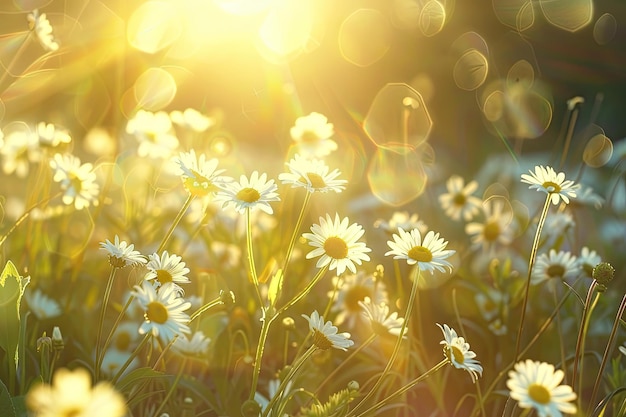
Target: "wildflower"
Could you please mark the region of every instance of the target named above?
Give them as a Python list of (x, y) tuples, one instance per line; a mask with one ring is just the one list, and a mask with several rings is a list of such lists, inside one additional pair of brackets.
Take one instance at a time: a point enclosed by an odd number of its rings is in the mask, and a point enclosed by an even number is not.
[(144, 280), (141, 287), (135, 285), (133, 294), (144, 311), (144, 321), (139, 330), (139, 334), (145, 334), (151, 332), (153, 336), (157, 336), (167, 343), (175, 336), (192, 332), (187, 325), (189, 321), (189, 317), (184, 311), (190, 308), (191, 304), (179, 296), (174, 286), (171, 284), (162, 285), (157, 292), (150, 282)]
[(552, 248), (548, 254), (542, 253), (537, 259), (531, 278), (531, 284), (535, 285), (550, 279), (553, 278), (559, 278), (564, 280), (576, 277), (580, 271), (574, 255), (567, 251), (559, 251), (558, 253)]
[(68, 154), (55, 154), (54, 158), (50, 161), (50, 165), (54, 172), (53, 180), (60, 183), (61, 187), (65, 192), (62, 198), (63, 203), (67, 205), (73, 204), (77, 211), (87, 207), (91, 204), (95, 206), (98, 202), (97, 197), (99, 193), (99, 185), (95, 182), (96, 176), (91, 163), (81, 164), (79, 158)]
[(139, 142), (138, 154), (140, 157), (161, 158), (165, 159), (170, 157), (179, 145), (179, 141), (172, 133), (172, 128), (171, 121), (167, 113), (163, 111), (155, 113), (143, 110), (139, 110), (132, 119), (129, 120), (126, 127), (126, 132), (135, 136)]
[(409, 233), (399, 227), (398, 234), (392, 234), (393, 241), (386, 241), (391, 250), (385, 253), (385, 256), (394, 255), (394, 259), (405, 259), (409, 265), (413, 265), (418, 264), (421, 271), (430, 271), (432, 275), (435, 269), (445, 273), (445, 266), (452, 272), (452, 266), (446, 259), (456, 252), (453, 250), (444, 250), (448, 242), (438, 236), (440, 235), (429, 230), (422, 242), (422, 237), (418, 229), (413, 229)]
[(53, 148), (58, 146), (61, 144), (67, 144), (71, 142), (71, 138), (67, 131), (63, 129), (57, 128), (54, 124), (50, 123), (41, 122), (37, 125), (36, 132), (39, 140), (39, 144), (43, 147), (48, 147)]
[(475, 295), (475, 301), (480, 312), (484, 319), (488, 321), (497, 316), (502, 305), (506, 303), (506, 296), (500, 291), (488, 287), (484, 292), (477, 292)]
[(126, 415), (126, 406), (124, 397), (105, 381), (100, 382), (93, 387), (90, 373), (81, 367), (72, 371), (64, 368), (55, 371), (52, 385), (44, 384), (35, 385), (28, 393), (26, 397), (26, 404), (34, 417), (51, 417), (66, 416), (87, 417), (121, 417)]
[(576, 190), (580, 187), (571, 180), (565, 180), (565, 174), (562, 172), (556, 173), (552, 167), (535, 166), (535, 172), (529, 171), (531, 175), (527, 174), (521, 174), (522, 182), (530, 185), (529, 189), (535, 189), (549, 194), (551, 203), (556, 206), (562, 200), (565, 204), (569, 204), (569, 198), (573, 198), (577, 197)]
[(428, 230), (427, 226), (421, 219), (420, 221), (417, 213), (410, 214), (406, 211), (400, 212), (396, 210), (388, 221), (381, 219), (376, 220), (374, 223), (374, 227), (383, 229), (386, 233), (391, 234), (399, 228), (406, 230), (418, 229), (421, 234), (426, 234)]
[(580, 269), (584, 272), (587, 277), (592, 277), (594, 267), (602, 262), (601, 257), (597, 254), (595, 250), (591, 250), (586, 246), (581, 249), (581, 252), (577, 259), (577, 264)]
[(125, 241), (120, 241), (118, 235), (115, 234), (114, 243), (110, 242), (107, 238), (105, 242), (100, 242), (101, 249), (106, 250), (109, 254), (109, 262), (113, 267), (122, 268), (128, 265), (146, 264), (147, 260), (139, 251), (134, 250), (134, 244), (129, 244)]
[(518, 362), (508, 374), (509, 378), (506, 384), (510, 391), (510, 397), (518, 401), (520, 408), (534, 408), (539, 417), (562, 417), (562, 413), (575, 414), (577, 410), (576, 406), (569, 402), (578, 398), (569, 385), (559, 385), (565, 374), (562, 370), (555, 370), (554, 365), (543, 362), (528, 360)]
[[(396, 337), (400, 334), (404, 321), (404, 318), (398, 317), (398, 312), (389, 313), (389, 306), (385, 303), (374, 303), (368, 296), (362, 301), (358, 301), (359, 306), (361, 307), (363, 316), (369, 319), (372, 330), (375, 334), (382, 335), (392, 335)], [(406, 337), (406, 332), (409, 330), (405, 328), (403, 337)]]
[[(113, 348), (108, 348), (104, 353), (101, 365), (101, 372), (104, 374), (112, 377), (120, 370), (131, 357), (132, 352), (128, 351), (123, 351)], [(125, 375), (139, 366), (139, 357), (134, 357), (122, 375)]]
[(606, 199), (595, 193), (592, 187), (580, 184), (580, 188), (578, 192), (577, 190), (576, 201), (580, 204), (593, 205), (596, 210), (601, 209)]
[(214, 158), (207, 160), (203, 153), (198, 157), (193, 149), (189, 152), (181, 152), (177, 161), (182, 172), (182, 180), (185, 187), (192, 195), (203, 197), (217, 191), (218, 189), (217, 184), (223, 182), (224, 178), (218, 176), (225, 170), (216, 170), (218, 164), (218, 160)]
[(470, 181), (466, 186), (462, 177), (453, 174), (446, 182), (447, 192), (439, 196), (439, 201), (447, 216), (454, 220), (460, 220), (462, 216), (464, 221), (469, 221), (480, 211), (481, 203), (480, 199), (472, 195), (478, 187), (477, 181)]
[(273, 179), (268, 181), (266, 173), (260, 174), (255, 170), (248, 179), (245, 175), (241, 175), (239, 182), (226, 183), (222, 185), (222, 190), (217, 193), (216, 200), (222, 202), (224, 207), (232, 204), (237, 212), (244, 214), (248, 208), (253, 209), (258, 208), (268, 214), (272, 214), (273, 210), (269, 203), (276, 201), (280, 201), (279, 195), (275, 192), (278, 188)]
[(606, 262), (601, 262), (593, 268), (592, 277), (597, 281), (598, 285), (598, 290), (603, 293), (606, 289), (608, 284), (612, 281), (614, 277), (615, 271), (614, 267), (610, 264)]
[(620, 352), (626, 356), (626, 344), (622, 345), (624, 346), (619, 346), (618, 348)]
[(542, 231), (542, 238), (546, 240), (546, 242), (553, 242), (561, 238), (569, 231), (574, 229), (575, 223), (573, 216), (569, 210), (555, 212), (546, 218)]
[(485, 218), (484, 223), (475, 222), (469, 223), (465, 226), (466, 233), (471, 236), (472, 243), (476, 246), (482, 246), (484, 251), (490, 248), (497, 244), (506, 245), (511, 244), (512, 238), (512, 231), (509, 226), (511, 218), (510, 213), (505, 213), (504, 209), (505, 205), (502, 201), (494, 200), (487, 200), (483, 206)]
[(52, 27), (47, 18), (45, 13), (40, 14), (37, 8), (27, 15), (27, 18), (30, 30), (32, 30), (36, 38), (44, 49), (47, 51), (55, 51), (59, 49), (59, 44), (54, 39), (52, 32)]
[(172, 346), (173, 350), (184, 356), (201, 357), (207, 353), (210, 340), (210, 338), (206, 337), (202, 331), (196, 331), (191, 338), (184, 336), (179, 336), (174, 342)]
[(214, 120), (204, 115), (198, 111), (192, 108), (188, 108), (181, 112), (177, 110), (170, 112), (169, 116), (172, 122), (182, 127), (188, 128), (195, 132), (203, 132), (215, 124)]
[(324, 322), (324, 318), (316, 310), (309, 316), (304, 314), (302, 315), (309, 323), (309, 328), (313, 335), (313, 342), (319, 349), (326, 350), (330, 348), (340, 349), (346, 351), (348, 347), (352, 346), (355, 343), (349, 339), (350, 335), (349, 333), (338, 333), (338, 328), (329, 321)]
[(0, 154), (2, 157), (2, 171), (8, 175), (14, 173), (20, 178), (24, 178), (28, 175), (30, 163), (35, 163), (40, 161), (41, 157), (41, 151), (37, 137), (29, 131), (27, 127), (23, 127), (6, 133), (3, 146), (0, 149)]
[(444, 345), (443, 352), (453, 366), (458, 369), (464, 369), (469, 373), (474, 384), (480, 375), (481, 377), (483, 369), (479, 362), (475, 359), (476, 355), (473, 351), (470, 350), (470, 346), (463, 337), (459, 337), (454, 329), (450, 328), (447, 324), (441, 325), (437, 324), (441, 329), (444, 335), (444, 340), (439, 343)]
[(160, 285), (164, 285), (170, 283), (175, 283), (174, 287), (180, 291), (179, 283), (189, 283), (190, 281), (186, 275), (190, 272), (185, 263), (180, 256), (173, 254), (169, 255), (168, 251), (164, 251), (161, 255), (154, 253), (148, 256), (148, 260), (147, 267), (148, 271), (145, 277), (146, 280), (151, 280), (156, 278)]
[(354, 327), (358, 318), (362, 317), (362, 310), (359, 302), (367, 298), (372, 299), (375, 304), (386, 302), (388, 297), (382, 281), (377, 282), (372, 274), (367, 274), (360, 270), (357, 274), (352, 274), (341, 277), (333, 277), (333, 285), (338, 291), (329, 291), (329, 297), (337, 294), (330, 312), (338, 312), (334, 320), (337, 325), (346, 322), (349, 327)]
[(298, 152), (307, 157), (322, 157), (328, 155), (337, 149), (337, 143), (330, 139), (334, 133), (333, 124), (329, 123), (327, 118), (319, 113), (313, 112), (308, 115), (297, 118), (294, 125), (290, 130), (290, 134), (297, 147)]
[(291, 184), (292, 188), (299, 187), (305, 187), (309, 193), (318, 192), (324, 192), (333, 191), (338, 193), (345, 189), (344, 185), (348, 180), (335, 179), (340, 175), (340, 171), (336, 169), (330, 172), (328, 166), (321, 160), (309, 160), (302, 157), (297, 153), (294, 158), (286, 164), (291, 172), (279, 174), (279, 179), (284, 184)]
[(61, 315), (62, 311), (59, 303), (46, 295), (39, 289), (36, 289), (32, 291), (26, 291), (24, 296), (28, 304), (30, 310), (39, 320), (43, 320), (57, 317)]
[(360, 265), (364, 261), (369, 261), (370, 259), (366, 253), (372, 251), (362, 242), (358, 242), (358, 239), (362, 237), (364, 232), (361, 226), (355, 223), (348, 225), (349, 221), (347, 217), (340, 219), (337, 213), (333, 221), (328, 213), (325, 218), (319, 217), (319, 224), (314, 224), (310, 229), (312, 233), (304, 233), (302, 236), (309, 241), (309, 245), (317, 248), (306, 254), (306, 259), (310, 259), (316, 257), (320, 257), (316, 264), (317, 269), (328, 265), (330, 270), (336, 269), (338, 275), (342, 274), (347, 268), (353, 273), (356, 273), (355, 263)]
[(229, 243), (225, 243), (217, 240), (213, 240), (210, 244), (210, 248), (213, 255), (216, 259), (219, 265), (230, 269), (239, 267), (242, 264), (240, 263), (242, 252), (241, 247), (238, 245)]
[[(281, 381), (278, 379), (272, 379), (268, 381), (268, 396), (267, 398), (259, 392), (255, 392), (254, 399), (260, 406), (262, 411), (264, 412), (269, 404), (271, 399), (275, 397), (278, 393), (278, 388), (280, 387)], [(293, 385), (293, 381), (288, 381), (283, 390), (280, 394), (280, 399), (288, 397)], [(278, 400), (278, 404), (282, 403)]]

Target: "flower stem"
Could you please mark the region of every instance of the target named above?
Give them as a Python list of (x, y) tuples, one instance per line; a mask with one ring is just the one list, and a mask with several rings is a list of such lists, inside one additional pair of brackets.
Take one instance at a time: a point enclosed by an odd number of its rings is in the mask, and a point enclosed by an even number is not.
[(137, 347), (132, 353), (123, 365), (119, 370), (111, 381), (111, 384), (115, 385), (119, 379), (146, 344), (151, 337), (153, 333), (148, 332)]
[(259, 338), (256, 351), (255, 358), (252, 381), (251, 388), (249, 396), (249, 400), (253, 400), (256, 390), (260, 374), (262, 359), (269, 329), (271, 324), (278, 315), (268, 316), (267, 309), (262, 307), (262, 312), (263, 316), (261, 320), (262, 322), (261, 332)]
[(308, 294), (313, 287), (324, 275), (328, 267), (329, 266), (321, 267), (316, 274), (303, 290), (294, 297), (282, 307), (278, 311), (276, 315), (280, 315)]
[(312, 193), (307, 191), (300, 211), (291, 237), (287, 249), (286, 255), (283, 266), (283, 276), (284, 276), (294, 248), (297, 236), (303, 221), (304, 215), (308, 206), (309, 201)]
[(188, 358), (184, 357), (181, 365), (180, 366), (175, 378), (166, 395), (164, 399), (161, 401), (159, 406), (153, 415), (155, 417), (159, 417), (161, 412), (168, 401), (174, 392), (176, 387), (182, 376), (184, 370), (187, 364), (187, 359)]
[[(578, 374), (578, 365), (581, 354), (583, 355), (586, 336), (588, 329), (591, 314), (596, 305), (600, 295), (600, 293), (596, 293), (594, 300), (592, 302), (592, 296), (597, 283), (594, 279), (589, 287), (582, 314), (582, 324), (579, 329), (573, 362), (572, 387), (575, 387)], [(581, 386), (579, 387), (578, 392), (582, 392), (582, 384), (583, 362), (580, 361)]]
[(157, 254), (162, 252), (176, 227), (180, 222), (185, 213), (189, 207), (194, 197), (192, 194), (189, 194), (186, 200), (181, 208), (177, 214), (173, 222), (163, 238), (156, 252)]
[(525, 285), (525, 291), (521, 313), (521, 317), (516, 340), (515, 353), (513, 357), (516, 363), (520, 353), (520, 346), (522, 334), (526, 313), (530, 289), (530, 284), (533, 267), (535, 262), (538, 249), (541, 232), (547, 216), (551, 198), (551, 194), (548, 193), (542, 210), (539, 219), (529, 259), (529, 262), (527, 278)]
[(104, 296), (100, 313), (98, 324), (98, 329), (95, 348), (95, 380), (98, 381), (99, 379), (100, 369), (102, 361), (104, 352), (100, 350), (100, 347), (104, 322), (104, 318), (114, 279), (118, 268), (113, 266), (112, 266), (105, 290)]
[(246, 209), (246, 237), (247, 257), (249, 270), (253, 284), (255, 288), (256, 294), (259, 301), (259, 305), (262, 309), (264, 305), (263, 299), (260, 292), (258, 276), (254, 260), (254, 256), (252, 240), (252, 236), (251, 217), (250, 209), (248, 206)]
[(217, 297), (217, 298), (209, 302), (202, 306), (190, 316), (189, 323), (211, 308), (218, 305), (223, 304), (221, 297)]

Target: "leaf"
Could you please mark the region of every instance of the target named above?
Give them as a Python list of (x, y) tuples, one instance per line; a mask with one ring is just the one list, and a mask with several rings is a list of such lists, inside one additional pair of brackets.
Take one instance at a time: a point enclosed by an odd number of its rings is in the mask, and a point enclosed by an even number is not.
[(268, 297), (271, 307), (274, 307), (277, 300), (279, 294), (282, 289), (283, 277), (282, 269), (279, 269), (273, 277), (270, 284), (268, 291)]
[(30, 277), (21, 277), (18, 272), (14, 264), (9, 259), (0, 275), (0, 347), (6, 351), (9, 357), (13, 356), (15, 364), (15, 370), (17, 370), (19, 363), (18, 356), (18, 352), (20, 329), (20, 303), (26, 287), (30, 281)]
[(12, 400), (7, 388), (0, 379), (0, 416), (7, 417), (16, 417), (15, 410)]
[(136, 369), (130, 372), (121, 379), (120, 379), (116, 385), (116, 387), (120, 392), (124, 392), (128, 391), (138, 383), (146, 379), (161, 378), (165, 375), (161, 372), (153, 370), (151, 367), (144, 367), (142, 368)]

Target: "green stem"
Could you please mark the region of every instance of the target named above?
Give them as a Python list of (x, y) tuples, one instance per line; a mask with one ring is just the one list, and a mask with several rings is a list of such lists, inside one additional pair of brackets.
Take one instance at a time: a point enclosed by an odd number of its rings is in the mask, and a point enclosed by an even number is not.
[[(596, 293), (595, 297), (592, 302), (592, 297), (597, 283), (594, 279), (589, 287), (582, 314), (582, 325), (579, 329), (573, 362), (572, 387), (575, 387), (576, 382), (579, 371), (578, 372), (579, 358), (583, 355), (584, 357), (584, 350), (586, 335), (588, 328), (592, 311), (594, 310), (600, 295), (600, 293)], [(581, 359), (580, 364), (581, 384), (577, 392), (582, 392), (582, 384), (583, 362)]]
[(181, 378), (185, 368), (187, 364), (187, 359), (188, 358), (184, 357), (182, 362), (176, 375), (175, 379), (169, 389), (164, 399), (161, 401), (159, 406), (153, 415), (156, 417), (160, 416), (160, 412), (161, 412), (172, 395)]
[(190, 317), (189, 323), (211, 308), (218, 305), (223, 304), (221, 297), (217, 297), (217, 298), (200, 307), (197, 311), (193, 313)]
[(174, 220), (160, 244), (156, 252), (158, 254), (162, 252), (166, 245), (173, 232), (182, 219), (182, 218), (189, 207), (194, 197), (192, 194), (189, 194), (185, 202), (177, 214)]
[(110, 331), (104, 344), (102, 349), (103, 355), (102, 353), (103, 358), (105, 353), (109, 345), (114, 334), (130, 305), (135, 298), (133, 295), (130, 295), (126, 303), (120, 312)]
[(324, 275), (327, 270), (328, 266), (323, 266), (325, 267), (320, 268), (316, 274), (303, 290), (302, 290), (286, 304), (278, 310), (276, 315), (280, 315), (308, 294), (314, 286)]
[(278, 315), (268, 316), (267, 314), (267, 310), (262, 307), (262, 324), (261, 331), (258, 342), (256, 351), (255, 358), (253, 373), (253, 377), (249, 396), (249, 400), (253, 400), (255, 395), (260, 373), (265, 344), (269, 330), (271, 324)]
[(418, 284), (418, 280), (420, 276), (420, 269), (417, 264), (414, 268), (411, 291), (405, 313), (405, 317), (393, 350), (385, 368), (373, 387), (372, 387), (361, 401), (348, 413), (348, 417), (353, 416), (358, 408), (366, 402), (370, 397), (374, 395), (391, 369), (394, 363), (399, 351), (403, 337), (407, 328), (407, 324), (411, 315), (415, 298), (416, 296)]
[(111, 385), (115, 385), (119, 379), (146, 344), (151, 337), (153, 333), (148, 332), (137, 347), (132, 353), (121, 368), (119, 370), (111, 381)]
[[(566, 363), (565, 347), (563, 341), (563, 335), (560, 310), (557, 310), (556, 319), (556, 324), (557, 334), (559, 341), (559, 351), (561, 358), (561, 367), (565, 369)], [(552, 294), (553, 294), (554, 304), (557, 305), (558, 303), (557, 292), (557, 288), (554, 284)], [(567, 385), (567, 375), (565, 372), (564, 375), (563, 383)]]
[(112, 266), (105, 290), (104, 296), (100, 313), (98, 324), (98, 329), (95, 348), (95, 380), (99, 381), (100, 369), (104, 353), (100, 348), (101, 341), (105, 314), (113, 284), (114, 278), (118, 268)]
[(307, 191), (301, 208), (297, 219), (296, 224), (289, 242), (283, 266), (283, 276), (285, 276), (285, 272), (289, 263), (295, 244), (299, 231), (303, 221), (305, 212), (311, 197), (311, 192)]
[(405, 393), (419, 383), (423, 381), (429, 377), (449, 363), (449, 361), (447, 358), (442, 360), (432, 368), (428, 371), (420, 376), (411, 381), (395, 392), (389, 396), (380, 401), (360, 414), (357, 415), (357, 417), (362, 417), (379, 409), (390, 402), (393, 399)]
[(260, 292), (258, 276), (254, 260), (254, 256), (252, 240), (252, 235), (251, 218), (250, 207), (246, 207), (246, 240), (247, 254), (248, 266), (252, 281), (255, 288), (256, 294), (259, 301), (259, 305), (262, 309), (264, 305), (262, 296)]
[(546, 219), (550, 203), (551, 193), (548, 193), (541, 212), (531, 250), (528, 269), (527, 279), (525, 285), (525, 293), (522, 306), (520, 323), (517, 334), (514, 358), (514, 362), (516, 362), (520, 353), (520, 346), (523, 329), (531, 284), (530, 285), (533, 267), (535, 262), (538, 249), (541, 232)]

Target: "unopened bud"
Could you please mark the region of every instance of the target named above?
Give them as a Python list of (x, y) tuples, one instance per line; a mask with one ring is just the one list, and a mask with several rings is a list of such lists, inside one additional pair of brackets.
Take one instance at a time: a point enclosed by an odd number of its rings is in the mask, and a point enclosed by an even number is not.
[(360, 389), (360, 386), (358, 382), (353, 380), (349, 382), (347, 386), (348, 390), (356, 392), (357, 391)]
[(220, 299), (223, 304), (228, 307), (234, 305), (235, 301), (235, 296), (233, 292), (231, 291), (225, 291), (221, 290), (220, 293)]
[(62, 335), (59, 327), (55, 326), (53, 329), (51, 343), (52, 341), (52, 348), (56, 351), (60, 351), (64, 349), (64, 344)]
[(243, 403), (243, 404), (241, 408), (241, 412), (243, 417), (258, 417), (261, 411), (261, 407), (256, 401), (252, 400), (248, 400)]
[(292, 331), (295, 330), (295, 322), (293, 318), (291, 317), (285, 317), (282, 321), (282, 325), (284, 329), (288, 331)]
[(612, 279), (614, 278), (615, 270), (610, 264), (606, 262), (602, 262), (594, 267), (592, 275), (593, 279), (597, 282), (599, 291), (604, 292), (607, 288), (607, 286)]
[(46, 332), (44, 331), (41, 337), (37, 339), (37, 343), (36, 348), (38, 353), (39, 352), (43, 349), (46, 351), (50, 351), (49, 350), (52, 346), (52, 340), (51, 338), (47, 336)]

